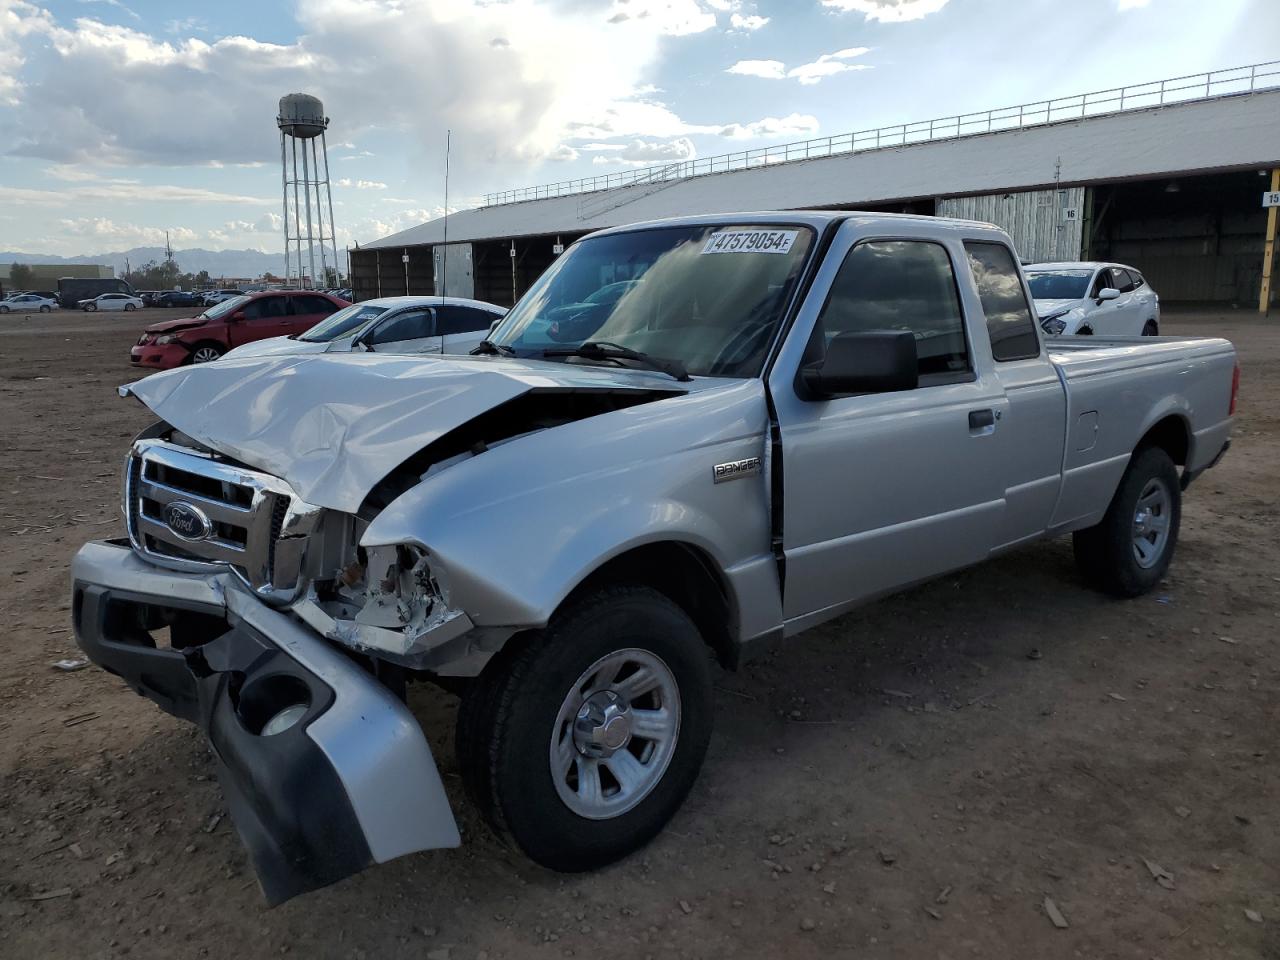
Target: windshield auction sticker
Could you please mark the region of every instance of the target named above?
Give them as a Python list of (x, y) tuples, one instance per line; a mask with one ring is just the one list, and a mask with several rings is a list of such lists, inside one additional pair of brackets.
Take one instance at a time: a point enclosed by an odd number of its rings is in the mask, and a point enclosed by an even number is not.
[(776, 254), (785, 254), (789, 252), (799, 232), (798, 230), (748, 230), (737, 229), (713, 232), (700, 252), (703, 255), (710, 254), (739, 253)]

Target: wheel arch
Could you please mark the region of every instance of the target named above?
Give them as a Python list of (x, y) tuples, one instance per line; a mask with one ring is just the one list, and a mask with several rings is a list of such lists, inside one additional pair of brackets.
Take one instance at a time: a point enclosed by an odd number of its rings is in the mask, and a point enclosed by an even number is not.
[(649, 586), (664, 595), (688, 614), (721, 664), (730, 668), (736, 663), (738, 614), (729, 583), (716, 561), (704, 550), (688, 541), (664, 540), (635, 546), (606, 560), (581, 579), (569, 592), (557, 609), (562, 609), (576, 600), (605, 586), (624, 583)]
[(1156, 447), (1164, 450), (1178, 466), (1184, 466), (1188, 463), (1191, 445), (1191, 432), (1189, 422), (1181, 413), (1171, 413), (1164, 416), (1148, 428), (1135, 447), (1135, 452), (1148, 447)]

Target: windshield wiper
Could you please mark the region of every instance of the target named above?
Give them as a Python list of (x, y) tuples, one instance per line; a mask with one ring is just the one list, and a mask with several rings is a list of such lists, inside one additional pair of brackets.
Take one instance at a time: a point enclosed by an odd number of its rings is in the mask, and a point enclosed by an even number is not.
[(491, 355), (516, 356), (515, 350), (504, 344), (497, 344), (488, 339), (484, 339), (475, 347), (470, 351), (470, 355), (476, 355), (487, 354)]
[(542, 352), (543, 358), (576, 356), (598, 360), (629, 360), (667, 374), (677, 380), (683, 382), (692, 380), (683, 364), (678, 360), (653, 357), (645, 353), (616, 344), (604, 341), (587, 341), (575, 347), (547, 349)]

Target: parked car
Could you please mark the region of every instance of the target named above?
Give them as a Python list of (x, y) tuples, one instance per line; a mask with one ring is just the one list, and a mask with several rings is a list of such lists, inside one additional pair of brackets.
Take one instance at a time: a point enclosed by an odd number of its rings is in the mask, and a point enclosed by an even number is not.
[(148, 290), (134, 291), (142, 301), (144, 306), (148, 307), (155, 306), (154, 299), (164, 291)]
[(81, 307), (84, 301), (97, 298), (102, 294), (111, 293), (136, 297), (136, 293), (126, 281), (118, 278), (79, 278), (65, 277), (58, 280), (58, 299), (63, 308), (70, 309)]
[(1159, 297), (1138, 270), (1122, 264), (1089, 262), (1032, 263), (1025, 270), (1042, 328), (1051, 335), (1159, 336)]
[(300, 335), (272, 337), (237, 347), (225, 354), (228, 358), (349, 351), (356, 350), (385, 352), (466, 354), (481, 342), (495, 323), (506, 314), (505, 308), (486, 302), (461, 298), (407, 296), (381, 298), (347, 306)]
[(143, 308), (143, 302), (139, 297), (123, 293), (104, 293), (92, 298), (79, 301), (78, 306), (83, 310), (88, 312), (99, 311), (131, 311)]
[(305, 332), (334, 312), (349, 305), (345, 301), (319, 293), (303, 292), (261, 292), (227, 299), (191, 318), (164, 321), (147, 326), (131, 352), (131, 362), (135, 365), (159, 370), (215, 360), (234, 347), (262, 339)]
[[(123, 387), (160, 419), (133, 443), (125, 473), (127, 544), (112, 539), (84, 545), (73, 563), (71, 608), (78, 641), (88, 656), (175, 715), (200, 725), (213, 745), (223, 790), (268, 900), (277, 902), (412, 851), (458, 845), (460, 836), (427, 739), (402, 699), (405, 675), (464, 691), (457, 726), (457, 767), (470, 799), (525, 854), (553, 870), (584, 871), (623, 857), (659, 833), (694, 784), (711, 736), (713, 655), (726, 667), (865, 602), (1045, 538), (1073, 533), (1077, 562), (1090, 583), (1129, 598), (1151, 590), (1166, 574), (1177, 542), (1182, 491), (1226, 452), (1239, 382), (1234, 348), (1219, 338), (1114, 343), (1077, 337), (1044, 342), (1008, 235), (989, 224), (836, 211), (677, 218), (592, 234), (559, 257), (471, 356), (429, 358), (359, 353), (249, 358), (170, 371)], [(619, 273), (639, 281), (620, 298), (574, 315), (548, 344), (546, 314), (584, 301)]]
[(217, 289), (213, 290), (205, 291), (200, 295), (202, 305), (207, 306), (212, 306), (231, 298), (244, 295), (245, 291), (234, 289)]
[(10, 297), (0, 302), (0, 314), (15, 312), (34, 312), (47, 313), (60, 307), (56, 297), (46, 295), (42, 293), (25, 293)]
[(189, 291), (163, 291), (156, 296), (154, 306), (167, 308), (196, 306), (201, 305), (202, 297)]

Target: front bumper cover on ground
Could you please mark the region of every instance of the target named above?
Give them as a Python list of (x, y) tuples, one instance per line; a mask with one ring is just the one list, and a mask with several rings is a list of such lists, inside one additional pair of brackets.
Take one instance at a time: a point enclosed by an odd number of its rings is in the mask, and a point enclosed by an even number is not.
[[(268, 901), (274, 905), (408, 852), (459, 845), (459, 834), (425, 736), (405, 705), (371, 675), (305, 627), (246, 593), (229, 574), (209, 577), (162, 570), (137, 558), (127, 544), (95, 541), (80, 549), (72, 568), (73, 615), (78, 643), (90, 658), (173, 715), (199, 725), (216, 755), (219, 779)], [(224, 618), (228, 629), (211, 631), (209, 641), (181, 649), (158, 647), (142, 627), (159, 610)], [(263, 736), (261, 727), (280, 705), (306, 703), (305, 715), (286, 731)]]

